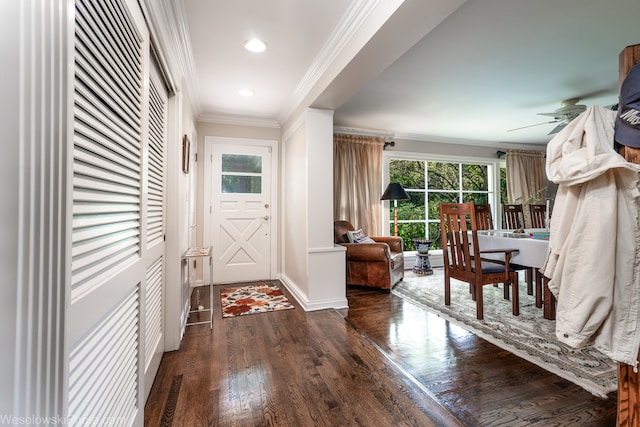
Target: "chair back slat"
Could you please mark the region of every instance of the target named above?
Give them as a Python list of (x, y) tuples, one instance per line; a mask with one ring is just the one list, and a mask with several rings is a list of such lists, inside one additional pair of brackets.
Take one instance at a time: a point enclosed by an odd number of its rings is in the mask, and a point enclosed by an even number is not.
[(477, 235), (474, 234), (477, 229), (477, 224), (475, 214), (475, 210), (473, 202), (458, 204), (440, 204), (441, 233), (443, 240), (443, 248), (446, 248), (445, 253), (445, 261), (451, 269), (472, 274), (475, 264), (473, 251), (477, 250), (478, 246), (477, 241)]
[(477, 224), (479, 230), (489, 230), (494, 229), (494, 227), (491, 209), (491, 204), (474, 204)]
[(531, 224), (532, 228), (545, 228), (546, 204), (529, 204), (529, 212)]
[(525, 227), (524, 222), (523, 208), (522, 204), (502, 204), (502, 211), (503, 221), (502, 228), (507, 229), (522, 229)]

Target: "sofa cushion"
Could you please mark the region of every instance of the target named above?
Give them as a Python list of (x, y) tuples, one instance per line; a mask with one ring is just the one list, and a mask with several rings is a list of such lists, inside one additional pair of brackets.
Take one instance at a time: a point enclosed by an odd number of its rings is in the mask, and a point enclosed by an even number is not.
[(356, 230), (352, 231), (347, 231), (348, 238), (351, 243), (375, 243), (375, 241), (369, 237), (365, 235), (361, 229)]

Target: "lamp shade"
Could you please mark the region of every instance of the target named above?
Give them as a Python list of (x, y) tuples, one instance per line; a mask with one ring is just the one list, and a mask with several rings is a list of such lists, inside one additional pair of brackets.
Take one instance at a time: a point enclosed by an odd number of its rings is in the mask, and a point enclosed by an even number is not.
[(410, 199), (406, 192), (400, 183), (389, 183), (380, 200), (408, 200)]

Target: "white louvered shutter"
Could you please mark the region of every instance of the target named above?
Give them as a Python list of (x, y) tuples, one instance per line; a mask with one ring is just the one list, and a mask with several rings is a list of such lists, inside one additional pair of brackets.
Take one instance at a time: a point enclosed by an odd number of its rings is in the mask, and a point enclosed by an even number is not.
[(148, 173), (147, 236), (147, 247), (151, 248), (164, 242), (164, 212), (165, 170), (167, 94), (157, 75), (155, 61), (150, 82), (149, 117)]
[(147, 91), (144, 84), (149, 65), (149, 48), (148, 35), (139, 7), (134, 0), (76, 0), (75, 20), (74, 105), (72, 221), (70, 306), (68, 319), (69, 367), (68, 405), (70, 421), (80, 424), (85, 420), (121, 425), (138, 424), (142, 418), (144, 403), (143, 398), (144, 332), (140, 330), (145, 310), (148, 268), (145, 264), (147, 226), (151, 226), (147, 218), (147, 201), (143, 186), (145, 181), (143, 162), (148, 132)]
[(147, 231), (145, 265), (146, 265), (145, 308), (144, 336), (145, 344), (145, 358), (144, 362), (145, 376), (145, 399), (149, 393), (164, 351), (164, 341), (163, 337), (165, 265), (165, 191), (167, 123), (167, 113), (168, 95), (157, 70), (156, 61), (152, 61), (149, 90), (148, 112), (149, 110), (147, 160), (145, 170), (147, 189), (145, 193), (147, 198)]

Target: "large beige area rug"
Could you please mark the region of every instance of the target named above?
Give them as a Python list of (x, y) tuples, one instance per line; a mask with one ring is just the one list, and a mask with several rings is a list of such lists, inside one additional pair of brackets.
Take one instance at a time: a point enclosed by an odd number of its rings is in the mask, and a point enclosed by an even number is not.
[(555, 337), (555, 321), (545, 320), (541, 308), (535, 308), (535, 298), (526, 294), (526, 284), (520, 283), (520, 316), (511, 315), (511, 302), (503, 298), (502, 287), (485, 286), (483, 290), (484, 298), (484, 320), (477, 320), (475, 304), (470, 295), (468, 284), (455, 280), (451, 284), (451, 306), (444, 306), (444, 281), (442, 269), (434, 269), (434, 276), (409, 276), (393, 288), (392, 293), (416, 305), (450, 321), (468, 331), (506, 350), (582, 387), (597, 396), (604, 397), (610, 392), (617, 389), (617, 367), (616, 363), (592, 347), (575, 349), (557, 341)]

